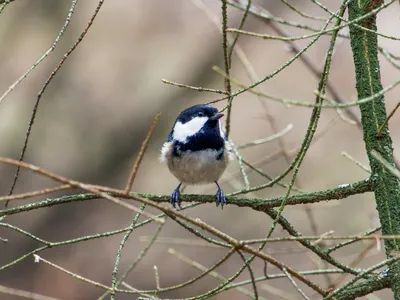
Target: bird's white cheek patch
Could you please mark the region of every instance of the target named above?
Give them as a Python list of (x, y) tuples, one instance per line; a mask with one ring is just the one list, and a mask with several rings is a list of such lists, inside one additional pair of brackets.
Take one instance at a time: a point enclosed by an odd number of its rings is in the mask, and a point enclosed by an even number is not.
[(173, 139), (178, 141), (184, 143), (186, 142), (188, 137), (192, 136), (199, 132), (208, 119), (207, 117), (197, 117), (185, 123), (177, 122), (175, 126), (174, 125), (173, 135)]

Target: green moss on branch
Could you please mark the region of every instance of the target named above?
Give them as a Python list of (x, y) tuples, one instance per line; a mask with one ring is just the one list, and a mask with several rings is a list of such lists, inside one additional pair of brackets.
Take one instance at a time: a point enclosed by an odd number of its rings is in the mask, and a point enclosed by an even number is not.
[[(348, 184), (329, 190), (301, 194), (288, 197), (286, 201), (286, 205), (308, 204), (324, 201), (342, 199), (354, 195), (373, 191), (376, 180), (375, 176), (370, 178), (353, 184)], [(82, 194), (70, 195), (52, 199), (48, 199), (37, 202), (6, 209), (0, 210), (0, 216), (11, 215), (19, 213), (52, 206), (73, 202), (91, 200), (100, 198), (97, 194), (87, 193)], [(227, 203), (243, 207), (249, 207), (259, 211), (264, 211), (270, 208), (279, 207), (284, 199), (284, 197), (270, 198), (241, 198), (234, 196), (227, 196)], [(215, 195), (181, 195), (182, 202), (192, 202), (215, 203)], [(158, 202), (169, 202), (170, 195), (157, 195), (131, 192), (131, 196), (144, 198)], [(116, 193), (110, 193), (110, 195), (123, 198), (129, 198), (129, 196)]]
[[(380, 96), (373, 101), (366, 103), (360, 104), (361, 119), (366, 150), (370, 163), (372, 174), (379, 176), (374, 190), (377, 208), (384, 235), (400, 234), (400, 186), (399, 179), (386, 170), (383, 165), (376, 160), (371, 154), (372, 149), (376, 151), (389, 163), (394, 166), (392, 142), (389, 132), (388, 127), (384, 128), (378, 139), (377, 137), (379, 129), (386, 119), (386, 110), (384, 97)], [(356, 86), (359, 99), (372, 96), (382, 90), (378, 57), (377, 35), (373, 32), (367, 32), (361, 30), (355, 26), (350, 26), (350, 35), (356, 74)], [(356, 0), (349, 3), (349, 17), (350, 21), (358, 18), (368, 13), (382, 4), (383, 0)], [(400, 299), (400, 263), (395, 263), (390, 268), (390, 276), (392, 285), (392, 289), (396, 299)], [(386, 240), (385, 245), (387, 256), (390, 257), (393, 251), (399, 251), (400, 241), (396, 240)], [(374, 15), (363, 20), (358, 24), (376, 32), (376, 16)]]

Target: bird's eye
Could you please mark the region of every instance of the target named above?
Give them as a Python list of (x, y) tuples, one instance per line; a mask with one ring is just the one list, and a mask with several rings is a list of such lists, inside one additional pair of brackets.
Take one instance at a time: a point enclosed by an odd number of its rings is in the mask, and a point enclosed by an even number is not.
[(198, 112), (197, 116), (198, 114), (198, 117), (203, 117), (204, 115), (204, 113), (202, 112)]

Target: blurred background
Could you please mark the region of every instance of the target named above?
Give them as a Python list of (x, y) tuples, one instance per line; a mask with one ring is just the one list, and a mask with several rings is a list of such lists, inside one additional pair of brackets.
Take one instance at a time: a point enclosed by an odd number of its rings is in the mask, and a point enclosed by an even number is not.
[[(220, 95), (193, 91), (164, 84), (161, 79), (202, 87), (224, 89), (224, 79), (211, 69), (215, 65), (224, 68), (220, 32), (212, 19), (220, 20), (220, 0), (126, 1), (106, 1), (84, 40), (67, 60), (43, 95), (32, 132), (25, 160), (58, 174), (72, 179), (124, 189), (135, 158), (156, 112), (162, 113), (133, 187), (133, 191), (157, 194), (170, 194), (178, 182), (158, 160), (160, 149), (180, 111), (189, 106), (218, 99)], [(231, 139), (238, 145), (270, 136), (291, 124), (295, 127), (281, 139), (241, 151), (242, 156), (271, 176), (279, 175), (288, 165), (287, 158), (293, 158), (304, 136), (311, 113), (311, 108), (287, 106), (245, 92), (235, 99), (232, 114)], [(0, 95), (51, 46), (65, 20), (72, 1), (38, 0), (34, 1), (16, 0), (7, 6), (0, 16)], [(342, 120), (334, 109), (324, 109), (316, 137), (303, 162), (295, 185), (305, 191), (323, 190), (364, 179), (369, 174), (340, 154), (343, 150), (368, 166), (361, 131), (358, 127)], [(78, 2), (69, 26), (57, 47), (0, 105), (0, 156), (19, 158), (31, 113), (39, 91), (54, 68), (80, 35), (94, 11), (98, 1), (86, 0)], [(59, 241), (126, 227), (131, 223), (133, 212), (102, 199), (55, 206), (7, 217), (6, 221), (47, 240)], [(199, 275), (199, 271), (168, 252), (170, 247), (209, 268), (225, 254), (224, 250), (213, 247), (189, 245), (177, 242), (182, 238), (193, 244), (195, 237), (169, 219), (157, 242), (125, 281), (138, 289), (155, 289), (154, 265), (158, 267), (161, 288), (177, 284)], [(333, 230), (335, 235), (351, 235), (380, 225), (372, 194), (362, 194), (339, 201), (324, 202), (310, 206), (287, 206), (283, 214), (304, 235), (318, 235)], [(97, 299), (104, 291), (75, 279), (45, 264), (35, 264), (32, 257), (0, 273), (0, 284), (62, 299)], [(111, 237), (45, 250), (41, 256), (71, 271), (109, 286), (117, 252), (122, 234)], [(263, 238), (272, 222), (264, 213), (229, 205), (222, 211), (213, 204), (207, 204), (185, 211), (237, 239)], [(269, 94), (291, 99), (313, 102), (318, 80), (304, 63), (298, 60), (277, 76), (259, 86), (259, 90)], [(286, 42), (275, 40), (263, 40), (255, 37), (241, 36), (238, 42), (260, 79), (287, 62), (294, 55)], [(349, 40), (339, 38), (335, 50), (329, 81), (345, 101), (354, 101), (356, 97), (353, 63)], [(272, 243), (264, 250), (297, 270), (315, 269), (323, 266), (316, 256), (294, 243)], [(8, 229), (0, 227), (0, 237), (8, 239), (8, 243), (0, 243), (0, 260), (1, 266), (38, 247), (39, 243)], [(366, 240), (340, 251), (333, 256), (348, 264), (368, 248), (358, 267), (368, 267), (384, 259), (386, 254)], [(125, 247), (120, 266), (121, 274), (146, 245), (146, 237), (152, 237), (157, 227), (155, 223), (134, 230)], [(269, 299), (299, 299), (299, 295), (286, 278), (262, 282), (259, 287), (260, 294)], [(324, 23), (301, 17), (278, 0), (261, 0), (252, 2), (285, 19), (319, 28)], [(161, 298), (180, 298), (198, 295), (218, 285), (220, 281), (207, 275), (196, 284), (177, 291), (160, 294)], [(20, 193), (58, 185), (47, 179), (22, 170), (14, 193)], [(379, 32), (398, 37), (399, 5), (393, 5), (380, 13), (378, 19)], [(304, 54), (317, 68), (322, 69), (330, 39), (326, 35)], [(245, 187), (235, 160), (224, 175), (222, 181), (226, 193)], [(7, 195), (14, 176), (15, 167), (1, 165), (0, 195)], [(243, 29), (260, 33), (276, 34), (264, 21), (250, 15)], [(380, 56), (383, 87), (399, 79), (399, 72)], [(243, 265), (241, 258), (235, 255), (216, 271), (229, 278)], [(309, 1), (292, 1), (301, 11), (314, 16), (327, 17), (327, 13)], [(390, 124), (395, 154), (399, 159), (400, 133), (400, 119), (395, 115)], [(231, 75), (246, 84), (252, 83), (235, 53)], [(286, 189), (275, 187), (246, 195), (250, 197), (273, 197), (283, 195)], [(400, 43), (379, 37), (379, 45), (400, 56)], [(229, 7), (229, 26), (236, 28), (243, 14), (239, 9)], [(386, 93), (387, 110), (391, 111), (399, 99), (399, 89)], [(214, 297), (220, 299), (245, 299), (249, 298), (233, 289)], [(213, 186), (191, 187), (184, 192), (215, 194)], [(249, 171), (250, 182), (253, 186), (267, 182), (265, 178)], [(321, 276), (312, 279), (325, 286), (339, 277), (333, 274), (328, 278)], [(297, 28), (279, 26), (294, 36), (310, 33)], [(253, 264), (255, 275), (262, 276), (263, 262), (256, 259)], [(341, 1), (321, 1), (336, 12)], [(11, 202), (10, 207), (44, 199), (38, 198)], [(392, 299), (390, 291), (375, 293), (381, 299)], [(278, 226), (273, 236), (286, 236), (285, 232)], [(135, 297), (121, 294), (116, 299), (135, 299)], [(309, 39), (295, 42), (298, 47), (306, 45)], [(0, 299), (20, 299), (12, 296), (1, 295)], [(238, 280), (249, 279), (245, 270)], [(276, 269), (269, 266), (268, 273), (279, 273)], [(350, 109), (359, 118), (358, 107)], [(215, 105), (222, 109), (226, 103), (221, 102)]]

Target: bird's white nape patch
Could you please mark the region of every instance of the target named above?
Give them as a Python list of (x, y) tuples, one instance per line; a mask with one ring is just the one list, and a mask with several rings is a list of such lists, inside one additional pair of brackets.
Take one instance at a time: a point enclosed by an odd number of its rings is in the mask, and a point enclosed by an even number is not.
[(188, 137), (192, 136), (199, 132), (206, 122), (207, 122), (208, 118), (206, 117), (196, 117), (191, 120), (185, 123), (182, 123), (178, 121), (175, 125), (173, 131), (173, 139), (178, 141), (184, 143), (186, 142)]

